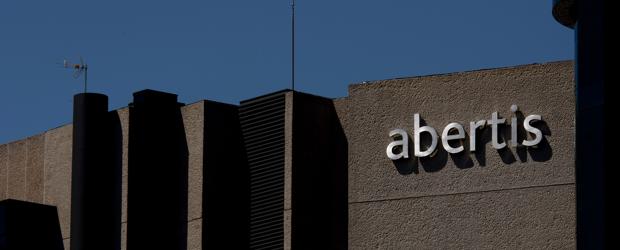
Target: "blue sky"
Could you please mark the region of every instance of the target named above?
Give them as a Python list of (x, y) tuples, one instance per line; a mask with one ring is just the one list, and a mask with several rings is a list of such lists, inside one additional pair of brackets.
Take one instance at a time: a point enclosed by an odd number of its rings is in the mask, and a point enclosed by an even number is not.
[[(177, 93), (181, 102), (189, 103), (204, 99), (233, 103), (290, 86), (290, 6), (288, 0), (272, 0), (120, 1), (114, 0), (94, 1), (4, 0), (0, 4), (0, 143), (16, 140), (71, 122), (72, 116), (72, 96), (83, 90), (82, 79), (72, 79), (71, 73), (57, 65), (65, 58), (76, 60), (81, 56), (89, 63), (89, 91), (107, 94), (110, 98), (110, 109), (126, 106), (131, 100), (133, 92), (147, 88)], [(297, 61), (296, 86), (297, 90), (329, 97), (346, 97), (348, 84), (362, 81), (480, 69), (572, 59), (574, 55), (573, 32), (554, 21), (551, 12), (551, 0), (494, 1), (488, 0), (445, 1), (379, 0), (297, 0)]]

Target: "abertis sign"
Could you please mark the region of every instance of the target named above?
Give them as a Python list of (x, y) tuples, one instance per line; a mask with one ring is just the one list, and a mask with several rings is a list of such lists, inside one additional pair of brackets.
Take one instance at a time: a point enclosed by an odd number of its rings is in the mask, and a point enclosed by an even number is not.
[[(437, 148), (438, 141), (439, 137), (437, 132), (433, 127), (427, 126), (420, 126), (420, 117), (419, 113), (414, 113), (413, 141), (414, 157), (426, 157), (431, 155)], [(469, 121), (469, 150), (473, 153), (476, 149), (476, 131), (490, 125), (492, 132), (492, 136), (491, 140), (493, 148), (497, 149), (501, 149), (507, 146), (507, 141), (499, 142), (499, 125), (505, 124), (506, 118), (498, 118), (498, 112), (493, 112), (490, 120)], [(448, 153), (455, 154), (464, 151), (465, 149), (462, 143), (466, 136), (464, 126), (458, 123), (453, 122), (446, 125), (442, 132), (440, 137), (442, 146)], [(409, 158), (409, 135), (404, 129), (393, 129), (388, 135), (394, 140), (389, 143), (386, 149), (387, 156), (392, 160), (397, 160), (403, 158)], [(522, 141), (521, 145), (530, 147), (536, 145), (541, 142), (543, 136), (541, 130), (532, 126), (531, 123), (542, 119), (540, 115), (533, 114), (526, 116), (522, 124), (524, 130), (533, 135), (531, 140), (526, 139)], [(510, 142), (510, 146), (515, 147), (519, 146), (517, 135), (517, 131), (518, 127), (516, 113), (519, 109), (515, 104), (510, 107), (513, 114), (510, 120), (511, 133)], [(422, 149), (420, 139), (422, 133), (427, 133), (431, 137), (430, 144), (424, 149)], [(458, 140), (458, 146), (453, 146), (448, 142)]]

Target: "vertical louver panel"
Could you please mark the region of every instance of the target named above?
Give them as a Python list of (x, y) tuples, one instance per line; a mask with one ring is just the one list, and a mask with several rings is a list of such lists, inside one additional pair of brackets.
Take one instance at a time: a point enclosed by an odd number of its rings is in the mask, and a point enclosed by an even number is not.
[(280, 92), (246, 101), (241, 103), (240, 110), (240, 120), (242, 132), (250, 173), (250, 186), (251, 190), (250, 209), (250, 249), (283, 249), (283, 237), (284, 177), (284, 128), (285, 94)]

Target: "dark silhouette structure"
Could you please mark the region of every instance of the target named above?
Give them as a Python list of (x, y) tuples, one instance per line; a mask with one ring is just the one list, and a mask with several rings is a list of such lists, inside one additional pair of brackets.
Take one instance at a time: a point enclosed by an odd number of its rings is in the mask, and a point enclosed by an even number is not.
[(203, 249), (249, 249), (249, 233), (248, 222), (250, 217), (249, 212), (250, 199), (249, 172), (243, 147), (237, 106), (209, 101), (204, 101), (204, 140), (203, 155), (204, 159), (203, 168), (203, 190), (202, 194), (203, 204), (202, 243)]
[(605, 237), (610, 231), (610, 225), (606, 225), (608, 213), (605, 207), (610, 204), (611, 196), (610, 189), (604, 188), (612, 182), (610, 168), (605, 166), (614, 166), (609, 160), (609, 150), (613, 147), (610, 143), (608, 125), (611, 119), (611, 114), (608, 103), (611, 99), (607, 97), (611, 92), (608, 85), (611, 79), (610, 68), (611, 63), (605, 63), (605, 53), (609, 40), (604, 29), (604, 19), (606, 15), (603, 0), (578, 1), (574, 0), (553, 0), (553, 15), (558, 22), (570, 28), (575, 29), (576, 55), (575, 81), (576, 85), (576, 163), (577, 207), (577, 243), (579, 249), (604, 249), (609, 239)]
[[(250, 171), (250, 249), (271, 249), (289, 246), (294, 249), (347, 249), (348, 211), (347, 141), (331, 99), (285, 90), (242, 102), (240, 108), (240, 118), (244, 144)], [(286, 161), (287, 148), (291, 150), (289, 166)], [(285, 137), (289, 137), (291, 145), (287, 146)]]
[(5, 250), (30, 250), (35, 249), (58, 250), (64, 250), (58, 217), (56, 207), (28, 202), (9, 199), (0, 201), (0, 249)]
[(331, 99), (311, 95), (297, 92), (293, 92), (292, 143), (292, 224), (291, 245), (293, 249), (347, 249), (348, 237), (348, 143)]
[(187, 211), (188, 151), (180, 108), (183, 104), (177, 102), (177, 95), (150, 90), (145, 90), (134, 93), (134, 102), (130, 104), (129, 135), (128, 184), (128, 220), (127, 249), (187, 249)]
[(122, 149), (120, 127), (116, 112), (108, 112), (108, 99), (105, 95), (93, 93), (83, 93), (74, 96), (72, 177), (71, 212), (71, 249), (75, 250), (90, 249), (120, 249), (120, 235), (121, 201)]

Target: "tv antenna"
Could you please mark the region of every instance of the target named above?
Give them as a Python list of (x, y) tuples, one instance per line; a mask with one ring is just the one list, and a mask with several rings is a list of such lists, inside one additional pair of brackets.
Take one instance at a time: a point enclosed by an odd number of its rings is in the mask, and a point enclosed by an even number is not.
[(291, 27), (291, 77), (291, 82), (293, 92), (295, 89), (295, 0), (291, 0), (291, 8), (292, 12), (291, 21), (292, 26)]
[(63, 61), (63, 65), (62, 63), (63, 68), (70, 69), (74, 71), (72, 76), (74, 77), (72, 78), (78, 79), (83, 73), (84, 77), (84, 93), (88, 92), (87, 91), (87, 74), (88, 66), (84, 61), (82, 57), (80, 55), (80, 59), (79, 63), (71, 63), (69, 60), (65, 59)]

